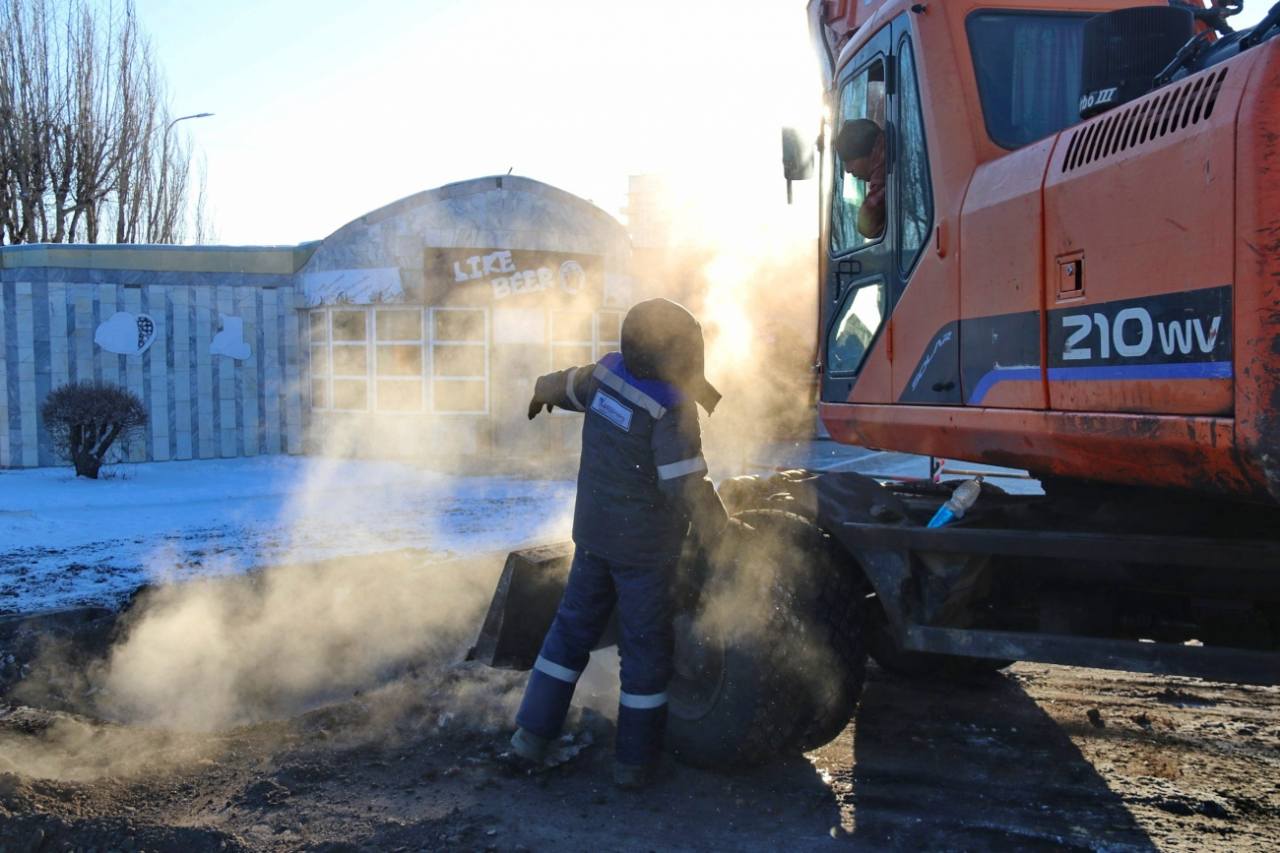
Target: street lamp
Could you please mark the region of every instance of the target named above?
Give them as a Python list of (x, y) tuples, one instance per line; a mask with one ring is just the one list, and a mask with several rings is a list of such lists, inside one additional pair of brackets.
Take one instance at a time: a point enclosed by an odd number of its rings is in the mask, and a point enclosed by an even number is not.
[[(162, 168), (161, 172), (158, 205), (158, 213), (162, 226), (167, 226), (168, 213), (165, 207), (167, 191), (168, 140), (169, 133), (175, 124), (186, 120), (203, 118), (215, 115), (209, 112), (202, 112), (195, 114), (186, 115), (174, 119), (167, 124), (162, 137)], [(163, 236), (164, 231), (168, 229), (162, 227), (161, 234), (152, 235), (158, 238)]]
[(170, 129), (177, 123), (185, 120), (196, 119), (213, 116), (215, 114), (208, 112), (201, 112), (203, 113), (192, 114), (176, 118), (169, 122), (165, 129), (166, 138)]

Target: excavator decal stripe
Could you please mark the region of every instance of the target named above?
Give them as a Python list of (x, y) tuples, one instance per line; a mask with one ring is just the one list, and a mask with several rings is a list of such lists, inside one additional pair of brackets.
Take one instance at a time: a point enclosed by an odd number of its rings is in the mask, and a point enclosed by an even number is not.
[(979, 405), (992, 388), (999, 383), (1009, 381), (1039, 381), (1041, 377), (1041, 367), (1037, 365), (1014, 367), (998, 367), (990, 371), (981, 377), (968, 400), (968, 405)]
[[(1192, 362), (1190, 363), (1095, 366), (1091, 367), (1055, 367), (1048, 370), (1047, 374), (1049, 382), (1082, 381), (1182, 380), (1193, 379), (1230, 379), (1234, 376), (1231, 362)], [(1041, 369), (1037, 366), (1010, 368), (997, 368), (990, 371), (981, 378), (967, 402), (970, 405), (980, 405), (989, 391), (999, 383), (1011, 381), (1040, 381)]]
[[(912, 378), (898, 399), (904, 403), (983, 405), (993, 388), (1003, 382), (1089, 382), (1163, 380), (1233, 380), (1232, 287), (1225, 285), (1122, 300), (1074, 303), (1051, 309), (1043, 321), (1038, 311), (962, 319), (943, 326), (923, 350)], [(1041, 367), (1042, 322), (1047, 328), (1048, 364)]]
[(1048, 381), (1110, 381), (1176, 379), (1231, 379), (1233, 375), (1232, 363), (1225, 362), (1203, 362), (1101, 366), (1087, 367), (1058, 367), (1048, 369)]

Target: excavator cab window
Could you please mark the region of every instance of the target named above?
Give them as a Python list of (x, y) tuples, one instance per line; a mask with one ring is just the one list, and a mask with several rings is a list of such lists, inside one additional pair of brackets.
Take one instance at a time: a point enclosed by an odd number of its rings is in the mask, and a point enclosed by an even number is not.
[(825, 330), (823, 400), (848, 401), (854, 385), (866, 379), (866, 370), (873, 370), (870, 387), (883, 380), (889, 363), (882, 359), (868, 369), (868, 360), (932, 235), (934, 212), (927, 140), (911, 32), (911, 16), (903, 15), (868, 38), (840, 76), (830, 148), (832, 172), (830, 233), (823, 321)]
[(933, 204), (920, 94), (910, 39), (905, 37), (900, 41), (897, 53), (900, 86), (897, 100), (899, 139), (895, 168), (898, 182), (897, 205), (897, 243), (901, 276), (904, 281), (908, 279), (922, 248), (929, 238), (933, 220)]
[[(832, 256), (855, 255), (858, 259), (844, 262), (850, 270), (861, 270), (883, 240), (886, 230), (888, 163), (886, 56), (877, 52), (849, 76), (840, 87), (837, 130), (833, 146), (836, 177), (832, 203), (831, 250)], [(829, 376), (856, 376), (886, 316), (887, 289), (884, 275), (859, 275), (856, 271), (849, 277), (839, 279), (840, 301), (827, 341), (825, 362)]]
[[(832, 254), (836, 256), (879, 240), (883, 233), (884, 181), (884, 159), (877, 165), (869, 164), (864, 168), (843, 162), (837, 153), (836, 160), (836, 175), (841, 175), (833, 204), (832, 237)], [(864, 118), (874, 122), (883, 133), (885, 126), (885, 64), (882, 58), (877, 58), (851, 77), (841, 87), (838, 128)], [(877, 167), (880, 174), (871, 174)], [(879, 195), (872, 193), (878, 187)], [(879, 205), (878, 213), (872, 208)]]
[(849, 375), (858, 371), (884, 319), (885, 313), (885, 286), (882, 280), (853, 289), (842, 306), (840, 316), (833, 332), (828, 339), (827, 364), (831, 373), (837, 375)]
[(969, 16), (966, 23), (986, 128), (993, 142), (1011, 150), (1044, 138), (1080, 121), (1079, 114), (1083, 53), (1083, 26), (1091, 15), (1021, 11), (978, 11)]

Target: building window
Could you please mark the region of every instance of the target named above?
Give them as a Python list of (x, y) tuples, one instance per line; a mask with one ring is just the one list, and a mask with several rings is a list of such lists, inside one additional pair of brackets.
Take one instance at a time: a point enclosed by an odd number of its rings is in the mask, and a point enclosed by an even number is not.
[[(488, 317), (486, 309), (438, 308), (381, 307), (320, 309), (309, 312), (312, 408), (361, 411), (418, 412), (425, 408), (427, 381), (430, 377), (432, 410), (441, 413), (488, 414)], [(427, 368), (428, 350), (431, 367)]]
[(431, 355), (432, 399), (434, 412), (456, 414), (488, 414), (488, 319), (486, 310), (462, 308), (431, 308)]
[(374, 361), (376, 408), (380, 411), (421, 411), (423, 407), (424, 373), (424, 346), (422, 312), (419, 308), (377, 308), (374, 312), (375, 357)]
[(595, 357), (597, 361), (607, 353), (614, 351), (620, 351), (620, 332), (623, 315), (621, 311), (600, 311), (595, 314), (595, 337), (594, 341)]
[(341, 410), (367, 410), (369, 406), (369, 312), (364, 309), (335, 309), (330, 312), (330, 336), (331, 408)]
[(593, 315), (589, 312), (550, 311), (550, 367), (552, 371), (561, 370), (590, 363), (595, 359), (594, 344)]
[[(551, 311), (550, 316), (550, 367), (552, 371), (590, 364), (596, 362), (607, 353), (620, 350), (620, 327), (623, 313), (616, 311), (582, 312), (562, 311)], [(554, 414), (574, 414), (558, 408), (553, 410)]]
[(582, 312), (552, 311), (550, 315), (551, 370), (559, 370), (596, 362), (606, 353), (620, 349), (620, 330), (622, 313), (617, 311)]
[(318, 409), (326, 409), (330, 407), (330, 388), (329, 323), (328, 312), (324, 310), (316, 310), (309, 313), (310, 369), (311, 399), (312, 407)]

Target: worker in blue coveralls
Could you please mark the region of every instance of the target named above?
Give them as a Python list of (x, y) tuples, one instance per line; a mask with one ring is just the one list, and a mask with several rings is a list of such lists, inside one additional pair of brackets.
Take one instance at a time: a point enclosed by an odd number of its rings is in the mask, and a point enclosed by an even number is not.
[(622, 787), (640, 787), (652, 781), (665, 730), (673, 640), (669, 599), (673, 572), (690, 526), (705, 548), (717, 541), (730, 521), (709, 477), (702, 451), (696, 403), (710, 414), (721, 397), (704, 376), (704, 343), (700, 324), (684, 307), (662, 298), (637, 303), (626, 315), (621, 330), (621, 352), (608, 353), (597, 363), (540, 376), (528, 412), (530, 418), (553, 407), (585, 413), (573, 531), (576, 549), (566, 589), (532, 671), (516, 721), (512, 747), (522, 759), (539, 763), (561, 730), (577, 682), (616, 605), (618, 614), (621, 685), (615, 751), (615, 782)]

